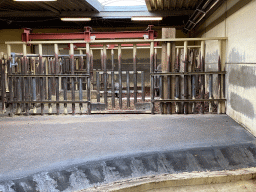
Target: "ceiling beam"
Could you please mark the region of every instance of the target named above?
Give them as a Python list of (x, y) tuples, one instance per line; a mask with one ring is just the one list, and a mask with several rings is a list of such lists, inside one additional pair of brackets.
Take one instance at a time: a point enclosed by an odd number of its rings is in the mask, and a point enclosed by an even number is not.
[(145, 1), (148, 11), (152, 11), (151, 1), (150, 3), (151, 0), (145, 0)]
[(161, 16), (165, 17), (170, 16), (183, 16), (190, 15), (195, 11), (193, 10), (171, 10), (165, 11), (161, 10), (163, 11), (154, 11), (150, 12), (146, 11), (142, 12), (142, 11), (135, 12), (131, 11), (123, 12), (122, 11), (118, 12), (119, 11), (111, 12), (107, 12), (103, 11), (98, 13), (97, 12), (93, 12), (73, 11), (66, 11), (59, 13), (61, 14), (54, 13), (51, 11), (10, 11), (12, 12), (2, 11), (0, 12), (0, 16), (1, 18), (5, 18), (10, 17), (8, 18), (27, 17), (96, 17), (115, 18), (119, 18), (117, 17), (124, 18), (128, 18), (134, 16)]
[(86, 4), (88, 4), (88, 6), (89, 6), (96, 11), (99, 12), (103, 11), (104, 9), (103, 5), (97, 0), (85, 0)]
[(55, 9), (43, 2), (38, 2), (38, 5), (41, 7), (53, 12), (54, 13), (59, 14), (60, 13), (59, 10)]

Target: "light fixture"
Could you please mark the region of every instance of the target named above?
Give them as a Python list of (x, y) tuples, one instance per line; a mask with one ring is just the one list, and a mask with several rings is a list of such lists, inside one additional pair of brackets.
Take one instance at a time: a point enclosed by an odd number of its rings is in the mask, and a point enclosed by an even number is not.
[(135, 16), (130, 18), (132, 19), (130, 20), (135, 21), (158, 21), (164, 19), (161, 17), (150, 17), (152, 16), (145, 17)]
[(32, 2), (45, 1), (58, 1), (56, 0), (12, 0), (15, 1), (21, 1), (28, 2)]
[(91, 21), (91, 18), (61, 18), (62, 21)]

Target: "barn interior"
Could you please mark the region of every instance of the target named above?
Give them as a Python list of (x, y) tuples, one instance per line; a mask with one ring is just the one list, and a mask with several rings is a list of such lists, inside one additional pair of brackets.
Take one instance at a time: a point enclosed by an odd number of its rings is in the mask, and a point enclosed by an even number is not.
[[(150, 175), (168, 174), (208, 170), (215, 171), (250, 168), (254, 167), (256, 155), (255, 137), (256, 133), (255, 66), (255, 15), (256, 2), (252, 0), (179, 0), (56, 0), (38, 1), (18, 0), (2, 0), (0, 4), (0, 118), (3, 138), (2, 148), (4, 167), (0, 173), (0, 191), (55, 191), (91, 190), (93, 186), (100, 186), (122, 180), (133, 179)], [(51, 132), (53, 140), (59, 137), (62, 131), (66, 133), (65, 139), (77, 142), (75, 134), (87, 137), (90, 146), (85, 155), (78, 155), (87, 144), (78, 144), (72, 159), (68, 154), (72, 154), (70, 149), (62, 156), (58, 149), (47, 145), (47, 139), (43, 139), (42, 144), (54, 152), (48, 157), (52, 160), (39, 161), (40, 154), (36, 159), (30, 155), (35, 148), (25, 151), (22, 133), (30, 135), (32, 130), (37, 133), (26, 140), (36, 145), (32, 138), (40, 135), (42, 130)], [(73, 124), (77, 127), (83, 126), (87, 129), (96, 127), (96, 132), (106, 132), (107, 138), (115, 131), (119, 134), (110, 141), (105, 139), (104, 144), (110, 142), (103, 153), (104, 145), (93, 143), (99, 139), (93, 132), (83, 130), (75, 131), (69, 136), (67, 127), (61, 121)], [(45, 182), (47, 176), (57, 182), (55, 189), (51, 183), (49, 189), (38, 187), (41, 179)], [(148, 128), (142, 132), (148, 135), (142, 143), (138, 142), (140, 133), (136, 134), (135, 128), (147, 124)], [(17, 163), (10, 157), (17, 153), (16, 159), (22, 159), (18, 164), (21, 170), (8, 168)], [(118, 132), (117, 127), (128, 132), (127, 141), (120, 139), (125, 132)], [(149, 134), (159, 136), (151, 147)], [(75, 178), (87, 178), (78, 186), (79, 180), (70, 182), (73, 174)], [(37, 130), (26, 127), (24, 121), (41, 128)], [(12, 135), (16, 130), (15, 126), (24, 127), (25, 131)], [(30, 165), (22, 162), (32, 158), (32, 168), (24, 171)], [(19, 145), (26, 156), (24, 159), (16, 149)], [(94, 145), (99, 148), (96, 153), (89, 150)], [(71, 146), (61, 140), (61, 149), (65, 146)], [(140, 160), (144, 166), (134, 163), (134, 159)], [(12, 150), (11, 140), (18, 140)], [(136, 147), (130, 146), (134, 136)], [(48, 156), (42, 145), (43, 156)], [(115, 168), (118, 173), (114, 174), (110, 167)], [(70, 172), (66, 167), (75, 165)], [(144, 184), (137, 184), (142, 187), (135, 190), (142, 190)], [(193, 161), (190, 156), (199, 156)], [(184, 161), (185, 167), (177, 164)], [(131, 123), (131, 131), (123, 127), (128, 127)], [(187, 155), (179, 151), (188, 150)], [(42, 138), (49, 137), (42, 132)], [(60, 175), (65, 179), (61, 184)], [(155, 163), (152, 169), (150, 161)], [(100, 130), (104, 125), (107, 130)], [(169, 137), (164, 137), (166, 130)], [(60, 127), (53, 131), (55, 125)], [(44, 168), (51, 171), (42, 172)], [(199, 139), (193, 139), (190, 134)], [(47, 124), (51, 129), (45, 128)], [(118, 152), (113, 152), (112, 147)], [(161, 161), (162, 156), (166, 161)], [(135, 189), (129, 186), (131, 191)]]

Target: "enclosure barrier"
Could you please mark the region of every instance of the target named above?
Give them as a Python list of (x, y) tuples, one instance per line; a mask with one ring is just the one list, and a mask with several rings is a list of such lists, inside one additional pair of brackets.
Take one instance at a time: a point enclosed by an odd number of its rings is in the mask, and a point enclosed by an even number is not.
[[(197, 38), (141, 40), (142, 39), (98, 40), (93, 40), (89, 42), (81, 41), (29, 41), (28, 44), (37, 45), (39, 50), (39, 54), (28, 54), (25, 42), (6, 42), (8, 53), (8, 78), (4, 81), (8, 80), (9, 97), (7, 102), (10, 108), (10, 115), (17, 114), (37, 114), (38, 103), (41, 109), (41, 115), (45, 114), (45, 104), (48, 104), (48, 114), (61, 114), (60, 104), (64, 105), (63, 113), (68, 114), (67, 104), (72, 104), (72, 114), (75, 114), (76, 104), (78, 104), (80, 109), (80, 113), (83, 114), (83, 104), (86, 103), (87, 107), (86, 113), (90, 114), (92, 109), (97, 109), (106, 110), (108, 103), (109, 93), (111, 96), (112, 108), (115, 108), (115, 94), (119, 93), (119, 111), (123, 106), (123, 99), (122, 95), (126, 94), (127, 107), (130, 107), (130, 97), (132, 92), (134, 105), (140, 104), (145, 112), (149, 110), (153, 115), (155, 112), (155, 104), (160, 103), (160, 112), (164, 114), (164, 107), (166, 107), (168, 113), (195, 113), (196, 103), (200, 101), (200, 112), (205, 113), (205, 103), (209, 103), (209, 112), (213, 112), (213, 106), (218, 102), (218, 113), (225, 113), (225, 63), (223, 55), (223, 43), (228, 38)], [(149, 64), (151, 77), (150, 78), (150, 101), (145, 101), (144, 71), (137, 71), (137, 54), (138, 44), (144, 44), (146, 43), (150, 44)], [(219, 42), (220, 53), (218, 67), (218, 71), (205, 71), (205, 41), (217, 41)], [(101, 53), (102, 66), (102, 70), (96, 72), (96, 100), (92, 102), (91, 93), (92, 93), (94, 77), (93, 50), (90, 46), (96, 44), (103, 45)], [(133, 49), (133, 71), (122, 71), (122, 51), (124, 43), (134, 45), (128, 49)], [(169, 71), (157, 72), (157, 57), (158, 51), (165, 42), (167, 45), (167, 52)], [(118, 71), (114, 71), (113, 62), (111, 70), (107, 68), (107, 46), (112, 44), (117, 45), (118, 65)], [(189, 59), (188, 50), (198, 50), (199, 64), (193, 64)], [(15, 56), (11, 53), (11, 44), (19, 44), (23, 46), (23, 53)], [(53, 44), (55, 55), (43, 55), (43, 45)], [(70, 49), (68, 55), (63, 55), (59, 54), (59, 45), (67, 44)], [(83, 54), (83, 49), (79, 49), (79, 54), (74, 54), (74, 44), (86, 44), (86, 54)], [(184, 42), (184, 46), (175, 46), (176, 51), (175, 55), (171, 54), (172, 44), (176, 42)], [(213, 91), (214, 75), (217, 75), (218, 89), (217, 93)], [(141, 88), (138, 90), (138, 75), (141, 74)], [(133, 75), (133, 89), (130, 89), (130, 75)], [(205, 98), (205, 91), (206, 87), (209, 91), (209, 98)], [(158, 85), (159, 95), (156, 95), (156, 82)], [(141, 103), (138, 102), (138, 93), (141, 94)], [(209, 86), (205, 85), (206, 78), (209, 78)], [(126, 90), (123, 90), (124, 82), (122, 78), (126, 81)], [(183, 49), (183, 61), (180, 61), (181, 53)], [(114, 51), (111, 51), (112, 59), (114, 63)], [(53, 112), (53, 105), (56, 105), (56, 113)], [(156, 41), (160, 43), (160, 46), (155, 46)], [(103, 103), (101, 103), (101, 95), (103, 95)], [(188, 45), (190, 41), (194, 45)], [(177, 62), (173, 62), (173, 56)], [(100, 83), (104, 85), (100, 89)], [(115, 89), (115, 83), (119, 85)], [(115, 78), (119, 82), (114, 82)], [(78, 94), (79, 99), (75, 99)], [(99, 107), (100, 103), (103, 107)]]

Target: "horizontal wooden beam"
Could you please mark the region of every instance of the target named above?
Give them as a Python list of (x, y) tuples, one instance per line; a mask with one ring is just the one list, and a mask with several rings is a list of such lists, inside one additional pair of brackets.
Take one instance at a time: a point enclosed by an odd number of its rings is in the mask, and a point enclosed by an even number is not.
[(191, 15), (193, 12), (193, 10), (174, 10), (172, 11), (154, 11), (150, 12), (146, 11), (105, 11), (97, 12), (77, 11), (64, 11), (59, 14), (55, 12), (49, 11), (2, 11), (0, 12), (0, 16), (1, 18), (20, 17), (70, 17), (92, 17), (115, 18), (119, 18), (117, 17), (124, 18), (129, 18), (133, 16), (160, 16), (164, 17), (171, 16), (178, 16)]
[[(158, 42), (175, 42), (194, 41), (199, 41), (218, 40), (226, 40), (229, 38), (225, 37), (211, 37), (207, 38), (184, 38), (166, 39), (156, 39), (152, 40), (148, 39), (142, 40), (144, 39), (130, 39), (108, 40), (93, 40), (88, 43), (92, 44), (108, 44), (127, 43), (139, 43)], [(29, 41), (26, 43), (27, 42), (17, 41), (8, 41), (4, 43), (7, 44), (21, 44), (19, 45), (26, 44), (66, 44), (75, 43), (73, 44), (80, 43), (86, 43), (86, 41), (79, 40), (77, 41), (67, 40), (69, 41)]]

